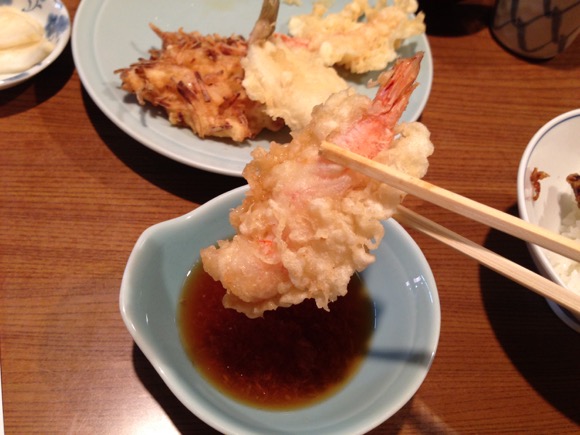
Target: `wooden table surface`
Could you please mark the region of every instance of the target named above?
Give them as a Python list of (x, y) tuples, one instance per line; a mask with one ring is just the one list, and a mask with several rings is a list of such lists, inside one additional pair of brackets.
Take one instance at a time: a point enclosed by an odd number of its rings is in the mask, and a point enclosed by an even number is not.
[[(133, 341), (121, 319), (118, 306), (119, 288), (126, 261), (139, 235), (151, 225), (183, 214), (221, 193), (243, 184), (243, 179), (208, 173), (174, 162), (146, 148), (122, 132), (94, 104), (79, 81), (69, 46), (55, 63), (31, 81), (0, 92), (0, 153), (1, 210), (0, 315), (2, 390), (6, 433), (97, 434), (210, 433), (214, 432), (187, 410), (171, 393)], [(573, 433), (580, 422), (580, 335), (562, 323), (542, 298), (432, 240), (410, 231), (429, 261), (437, 281), (442, 313), (441, 335), (437, 354), (428, 376), (411, 401), (372, 433)], [(491, 36), (488, 25), (492, 12), (491, 1), (423, 1), (434, 62), (433, 90), (420, 120), (429, 127), (436, 148), (426, 180), (511, 214), (516, 214), (516, 173), (523, 150), (536, 131), (553, 117), (580, 106), (580, 37), (566, 52), (547, 62), (525, 61), (505, 51)], [(534, 268), (524, 242), (410, 197), (405, 205), (528, 268)], [(79, 0), (64, 1), (74, 18)]]

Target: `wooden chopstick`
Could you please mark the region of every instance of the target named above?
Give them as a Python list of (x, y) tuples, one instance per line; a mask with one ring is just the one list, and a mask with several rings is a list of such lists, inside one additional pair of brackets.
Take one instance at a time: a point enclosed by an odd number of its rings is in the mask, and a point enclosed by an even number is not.
[(399, 206), (394, 216), (397, 221), (404, 225), (415, 229), (445, 244), (476, 261), (542, 296), (550, 299), (562, 306), (580, 314), (580, 295), (561, 286), (483, 247), (408, 209), (403, 206)]
[(369, 176), (391, 186), (464, 216), (526, 241), (538, 245), (576, 261), (580, 261), (580, 243), (568, 238), (530, 223), (518, 218), (429, 183), (425, 181), (409, 175), (328, 142), (323, 142), (321, 146), (321, 153), (325, 158)]

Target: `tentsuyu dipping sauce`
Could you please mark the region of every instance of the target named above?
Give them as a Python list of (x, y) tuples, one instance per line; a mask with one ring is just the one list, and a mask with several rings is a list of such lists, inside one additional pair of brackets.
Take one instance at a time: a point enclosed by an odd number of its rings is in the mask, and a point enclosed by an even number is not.
[(250, 319), (234, 310), (224, 308), (221, 301), (225, 291), (220, 283), (213, 280), (200, 265), (196, 265), (186, 280), (178, 309), (178, 321), (183, 344), (194, 364), (203, 376), (222, 392), (248, 405), (273, 410), (284, 410), (302, 407), (324, 399), (340, 389), (356, 371), (367, 351), (374, 324), (374, 311), (372, 303), (359, 277), (355, 275), (349, 284), (348, 293), (330, 305), (330, 312), (317, 308), (313, 300), (308, 300), (298, 305), (266, 312), (263, 318)]

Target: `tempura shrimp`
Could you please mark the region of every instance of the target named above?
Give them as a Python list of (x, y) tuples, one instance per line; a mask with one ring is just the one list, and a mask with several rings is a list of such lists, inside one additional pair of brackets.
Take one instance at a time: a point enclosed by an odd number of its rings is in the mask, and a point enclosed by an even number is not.
[(259, 317), (266, 311), (299, 303), (308, 298), (314, 299), (318, 307), (329, 310), (329, 303), (346, 293), (349, 280), (355, 272), (361, 271), (375, 260), (371, 252), (382, 240), (384, 228), (380, 221), (390, 217), (405, 194), (401, 192), (322, 158), (319, 153), (322, 141), (330, 141), (421, 178), (429, 167), (427, 159), (433, 150), (426, 127), (419, 123), (397, 124), (413, 89), (421, 59), (419, 55), (398, 62), (391, 73), (385, 73), (374, 101), (349, 89), (332, 95), (326, 103), (315, 108), (310, 122), (305, 128), (293, 133), (293, 140), (287, 145), (272, 143), (269, 152), (259, 147), (253, 153), (253, 159), (246, 167), (243, 174), (249, 185), (249, 190), (242, 204), (230, 213), (230, 222), (237, 232), (233, 239), (219, 241), (217, 245), (202, 249), (201, 256), (204, 268), (214, 279), (221, 281), (226, 291), (223, 301), (224, 306), (243, 312), (249, 317)]

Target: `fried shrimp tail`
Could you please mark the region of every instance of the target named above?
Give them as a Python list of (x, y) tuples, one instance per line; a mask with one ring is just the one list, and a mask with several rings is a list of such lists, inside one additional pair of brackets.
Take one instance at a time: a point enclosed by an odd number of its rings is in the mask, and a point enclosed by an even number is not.
[(353, 274), (364, 269), (375, 260), (372, 252), (380, 243), (384, 230), (381, 221), (391, 216), (403, 197), (404, 193), (320, 157), (320, 146), (323, 141), (330, 141), (417, 177), (424, 177), (433, 148), (426, 127), (419, 123), (397, 124), (414, 87), (421, 56), (397, 62), (393, 72), (385, 73), (376, 97), (372, 100), (349, 89), (334, 94), (323, 104), (314, 109), (311, 120), (304, 129), (292, 132), (293, 140), (285, 145), (272, 143), (269, 151), (257, 147), (243, 174), (250, 187), (242, 204), (230, 213), (230, 222), (237, 232), (234, 237), (202, 250), (201, 255), (204, 270), (225, 287), (224, 306), (235, 309), (251, 317), (260, 317), (265, 311), (300, 303), (306, 299), (314, 299), (318, 307), (328, 310), (330, 303), (346, 293), (348, 284)]
[(252, 30), (248, 42), (250, 45), (265, 41), (267, 39), (272, 35), (275, 29), (280, 5), (279, 0), (264, 0), (263, 2), (261, 11), (259, 17)]

